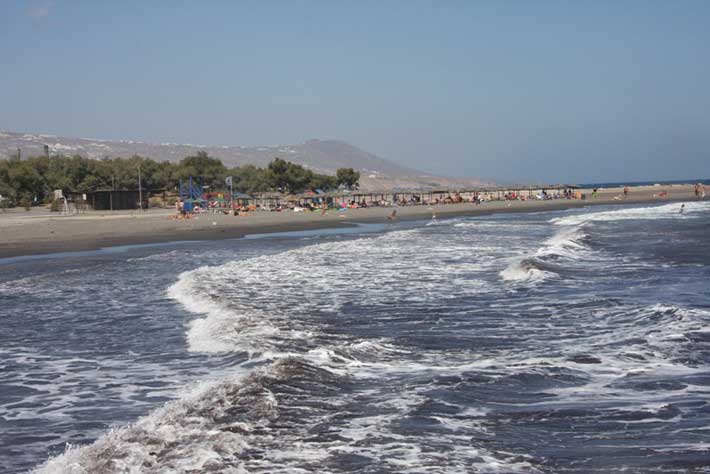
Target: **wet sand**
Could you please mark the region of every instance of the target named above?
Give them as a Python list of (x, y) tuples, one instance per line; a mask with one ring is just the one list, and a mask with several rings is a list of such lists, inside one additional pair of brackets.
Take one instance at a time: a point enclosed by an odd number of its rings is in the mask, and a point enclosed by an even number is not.
[[(203, 214), (187, 220), (173, 220), (174, 210), (163, 209), (146, 211), (89, 212), (74, 216), (62, 216), (41, 210), (0, 212), (0, 258), (61, 252), (93, 250), (114, 246), (194, 240), (215, 240), (241, 237), (245, 235), (349, 226), (359, 223), (388, 223), (387, 216), (396, 208), (398, 220), (413, 220), (430, 219), (434, 213), (439, 218), (480, 215), (504, 212), (536, 212), (598, 205), (667, 202), (695, 200), (692, 185), (652, 186), (633, 188), (625, 200), (620, 188), (602, 190), (597, 198), (591, 198), (591, 190), (580, 190), (588, 195), (586, 200), (562, 199), (543, 201), (492, 201), (479, 205), (468, 203), (428, 206), (424, 205), (384, 208), (351, 209), (344, 212), (328, 211), (324, 216), (319, 212), (254, 212), (247, 216), (230, 216), (222, 214)], [(659, 197), (660, 191), (667, 191), (668, 197)]]

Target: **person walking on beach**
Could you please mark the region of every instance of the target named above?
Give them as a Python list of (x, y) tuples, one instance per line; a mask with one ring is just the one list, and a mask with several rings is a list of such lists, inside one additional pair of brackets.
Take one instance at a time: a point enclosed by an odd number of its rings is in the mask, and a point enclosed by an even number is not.
[(629, 190), (628, 186), (625, 186), (623, 189), (624, 198), (626, 198), (628, 196)]

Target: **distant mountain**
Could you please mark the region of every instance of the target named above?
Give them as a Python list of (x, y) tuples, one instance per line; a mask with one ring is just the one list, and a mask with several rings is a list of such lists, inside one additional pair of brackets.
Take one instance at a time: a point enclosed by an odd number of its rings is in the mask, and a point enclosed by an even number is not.
[(168, 143), (155, 144), (136, 141), (112, 141), (82, 138), (72, 138), (43, 134), (32, 134), (0, 131), (0, 159), (16, 155), (19, 147), (22, 157), (44, 155), (46, 145), (51, 154), (77, 155), (97, 159), (112, 157), (127, 157), (138, 155), (160, 161), (178, 161), (199, 151), (205, 151), (211, 156), (220, 159), (229, 167), (247, 164), (265, 166), (276, 157), (300, 164), (319, 173), (334, 174), (338, 168), (351, 167), (361, 172), (361, 189), (371, 191), (398, 189), (424, 189), (480, 186), (487, 183), (477, 179), (456, 179), (429, 175), (391, 162), (339, 140), (309, 140), (302, 144), (292, 145), (251, 147), (235, 146), (210, 146)]

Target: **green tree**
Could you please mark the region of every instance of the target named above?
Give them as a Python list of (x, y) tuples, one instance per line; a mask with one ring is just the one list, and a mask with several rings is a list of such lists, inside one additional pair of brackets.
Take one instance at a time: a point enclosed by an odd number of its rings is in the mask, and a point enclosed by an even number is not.
[[(141, 185), (144, 190), (175, 189), (179, 179), (191, 176), (205, 179), (205, 184), (216, 190), (225, 190), (224, 178), (228, 175), (233, 176), (234, 190), (247, 193), (261, 192), (274, 189), (289, 193), (297, 193), (309, 189), (331, 190), (342, 182), (342, 176), (332, 176), (316, 173), (300, 165), (276, 158), (265, 168), (248, 165), (227, 169), (221, 161), (210, 157), (201, 150), (195, 155), (184, 158), (180, 163), (160, 162), (138, 156), (98, 160), (75, 156), (70, 157), (61, 155), (32, 157), (24, 160), (10, 159), (0, 160), (0, 194), (4, 197), (0, 206), (15, 206), (22, 200), (25, 204), (40, 201), (48, 203), (53, 199), (53, 191), (59, 189), (65, 192), (87, 192), (106, 189), (133, 190), (138, 189), (138, 169), (141, 169)], [(347, 183), (356, 182), (360, 175), (351, 169)]]
[(249, 193), (254, 193), (267, 191), (271, 188), (268, 176), (268, 172), (266, 169), (257, 167), (253, 165), (246, 165), (234, 168), (229, 170), (227, 173), (233, 177), (233, 189), (238, 192)]
[(177, 178), (186, 179), (191, 176), (194, 178), (203, 177), (205, 184), (213, 189), (224, 189), (224, 180), (227, 170), (223, 163), (218, 159), (209, 157), (207, 153), (203, 151), (199, 151), (196, 155), (186, 157), (179, 163), (178, 168)]
[(276, 158), (270, 162), (267, 167), (267, 179), (273, 189), (284, 192), (290, 192), (290, 184), (288, 175), (289, 163), (282, 159)]
[(333, 176), (321, 174), (315, 174), (315, 172), (309, 185), (310, 189), (319, 189), (324, 191), (328, 191), (337, 188), (337, 177)]
[(360, 172), (356, 171), (352, 168), (339, 168), (336, 172), (336, 176), (337, 184), (345, 186), (348, 189), (357, 189), (359, 186)]
[(14, 189), (17, 196), (27, 197), (36, 195), (38, 190), (42, 189), (43, 181), (41, 176), (31, 165), (29, 161), (12, 161), (8, 171), (8, 182)]

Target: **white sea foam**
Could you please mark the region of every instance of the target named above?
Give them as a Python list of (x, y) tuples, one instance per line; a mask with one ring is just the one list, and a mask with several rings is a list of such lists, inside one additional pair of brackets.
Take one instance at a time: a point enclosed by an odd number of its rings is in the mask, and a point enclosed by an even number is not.
[(543, 242), (542, 246), (537, 249), (533, 255), (528, 254), (514, 258), (505, 269), (499, 273), (500, 277), (506, 281), (521, 283), (537, 283), (560, 276), (554, 269), (555, 264), (559, 265), (558, 259), (563, 259), (568, 266), (574, 263), (591, 258), (593, 252), (582, 242), (586, 236), (583, 231), (583, 225), (569, 228), (564, 228)]
[(485, 292), (487, 284), (475, 275), (487, 269), (487, 244), (480, 248), (465, 240), (442, 240), (433, 247), (418, 235), (419, 229), (393, 232), (378, 237), (316, 244), (273, 255), (267, 255), (214, 267), (204, 267), (180, 275), (177, 282), (169, 288), (168, 295), (200, 318), (190, 321), (187, 337), (190, 349), (197, 352), (251, 351), (272, 350), (295, 338), (311, 338), (309, 316), (317, 312), (337, 312), (339, 308), (365, 297), (368, 305), (387, 305), (398, 298), (423, 302)]
[(506, 281), (515, 282), (528, 282), (533, 283), (542, 281), (559, 276), (555, 273), (528, 266), (522, 261), (514, 261), (503, 270), (500, 273), (501, 278)]
[[(574, 226), (588, 222), (597, 222), (644, 219), (648, 220), (657, 219), (684, 219), (693, 218), (702, 213), (710, 211), (710, 202), (688, 202), (684, 203), (676, 203), (647, 207), (637, 207), (621, 209), (609, 211), (587, 213), (555, 218), (549, 221), (555, 225)], [(681, 205), (685, 206), (681, 214)]]
[[(216, 471), (234, 474), (248, 472), (239, 466), (229, 465), (235, 456), (249, 446), (242, 435), (267, 424), (278, 415), (277, 403), (273, 395), (261, 381), (261, 377), (282, 377), (287, 376), (278, 367), (269, 373), (258, 373), (237, 382), (223, 381), (204, 382), (184, 393), (176, 400), (140, 419), (134, 424), (111, 430), (89, 446), (69, 448), (66, 453), (51, 459), (35, 470), (34, 474), (92, 474), (98, 472), (142, 472), (146, 469), (178, 473)], [(246, 413), (245, 421), (220, 422), (229, 412), (242, 406)]]
[(537, 250), (536, 255), (540, 257), (553, 256), (565, 257), (572, 260), (578, 260), (590, 255), (590, 249), (582, 242), (586, 236), (583, 230), (583, 226), (580, 225), (575, 227), (562, 229), (544, 242), (544, 245)]
[[(98, 472), (171, 472), (177, 474), (214, 471), (233, 474), (251, 472), (313, 472), (303, 467), (326, 463), (334, 456), (349, 454), (371, 459), (382, 467), (410, 473), (437, 472), (458, 472), (457, 466), (472, 468), (477, 472), (538, 472), (524, 455), (496, 454), (470, 444), (471, 433), (486, 432), (481, 423), (487, 414), (481, 410), (459, 410), (451, 405), (452, 414), (441, 414), (430, 417), (442, 427), (432, 432), (410, 433), (397, 429), (402, 419), (415, 415), (429, 400), (422, 388), (393, 395), (389, 388), (362, 390), (353, 395), (344, 393), (333, 399), (319, 399), (335, 382), (327, 372), (295, 359), (284, 359), (240, 379), (205, 382), (182, 394), (179, 398), (130, 425), (111, 430), (89, 446), (73, 448), (36, 469), (34, 474), (86, 474)], [(346, 402), (353, 403), (352, 396), (371, 399), (368, 413), (347, 412)], [(303, 441), (314, 427), (322, 424), (329, 425), (328, 435), (319, 440)], [(435, 445), (447, 442), (447, 450), (440, 452), (425, 449), (423, 445)], [(299, 424), (280, 420), (298, 413)], [(315, 384), (313, 394), (303, 390), (304, 384)], [(267, 456), (252, 458), (252, 453), (266, 451)]]
[(215, 283), (211, 281), (205, 282), (199, 278), (210, 272), (210, 268), (205, 267), (179, 275), (177, 282), (168, 289), (168, 295), (183, 305), (189, 312), (206, 317), (190, 321), (187, 336), (190, 349), (195, 352), (225, 352), (239, 349), (248, 352), (255, 352), (269, 348), (268, 340), (276, 335), (279, 329), (270, 324), (269, 320), (256, 312), (244, 313), (231, 307), (226, 299), (221, 295), (219, 290), (209, 286)]
[[(597, 406), (602, 399), (618, 412), (618, 406), (649, 411), (649, 417), (638, 422), (673, 423), (674, 418), (661, 418), (663, 403), (692, 395), (700, 399), (707, 395), (705, 388), (692, 386), (661, 392), (638, 392), (623, 383), (697, 374), (698, 370), (674, 359), (687, 342), (676, 338), (700, 329), (710, 321), (704, 312), (662, 304), (639, 308), (633, 305), (581, 304), (579, 312), (563, 308), (556, 299), (507, 299), (510, 285), (488, 284), (514, 245), (522, 281), (556, 278), (553, 264), (573, 265), (600, 257), (585, 242), (585, 226), (565, 226), (537, 247), (514, 235), (502, 241), (473, 232), (463, 232), (426, 237), (437, 229), (397, 231), (378, 237), (325, 243), (182, 273), (167, 294), (195, 316), (187, 323), (186, 336), (190, 351), (211, 353), (248, 351), (255, 355), (250, 364), (275, 362), (272, 367), (244, 379), (207, 382), (133, 424), (107, 433), (91, 446), (71, 450), (43, 466), (38, 473), (87, 473), (106, 468), (118, 472), (228, 472), (313, 472), (313, 465), (328, 473), (328, 462), (343, 454), (371, 460), (379, 469), (401, 472), (538, 472), (526, 454), (496, 452), (474, 445), (478, 435), (488, 433), (488, 408), (432, 400), (433, 394), (467, 382), (464, 374), (471, 373), (493, 383), (518, 376), (554, 377), (560, 373), (576, 382), (543, 389), (547, 397), (533, 406), (542, 410)], [(510, 321), (481, 326), (482, 338), (517, 336), (534, 341), (532, 345), (514, 342), (490, 350), (465, 346), (448, 351), (398, 345), (395, 336), (364, 339), (328, 330), (328, 321), (340, 329), (362, 321), (344, 320), (350, 306), (362, 305), (378, 315), (362, 314), (380, 323), (397, 322), (397, 302), (426, 307), (447, 303), (450, 298), (502, 297), (490, 307), (511, 312)], [(308, 374), (280, 400), (277, 384), (288, 382), (301, 371), (322, 371), (355, 389), (348, 391)], [(234, 408), (254, 405), (254, 417), (234, 419)], [(437, 429), (408, 431), (406, 421), (429, 423)], [(436, 337), (437, 321), (422, 321), (422, 327)], [(461, 311), (469, 318), (486, 317), (469, 306)], [(545, 318), (521, 317), (529, 312)], [(250, 458), (253, 449), (265, 454)], [(534, 265), (523, 266), (526, 255)], [(432, 401), (445, 410), (431, 408)]]

